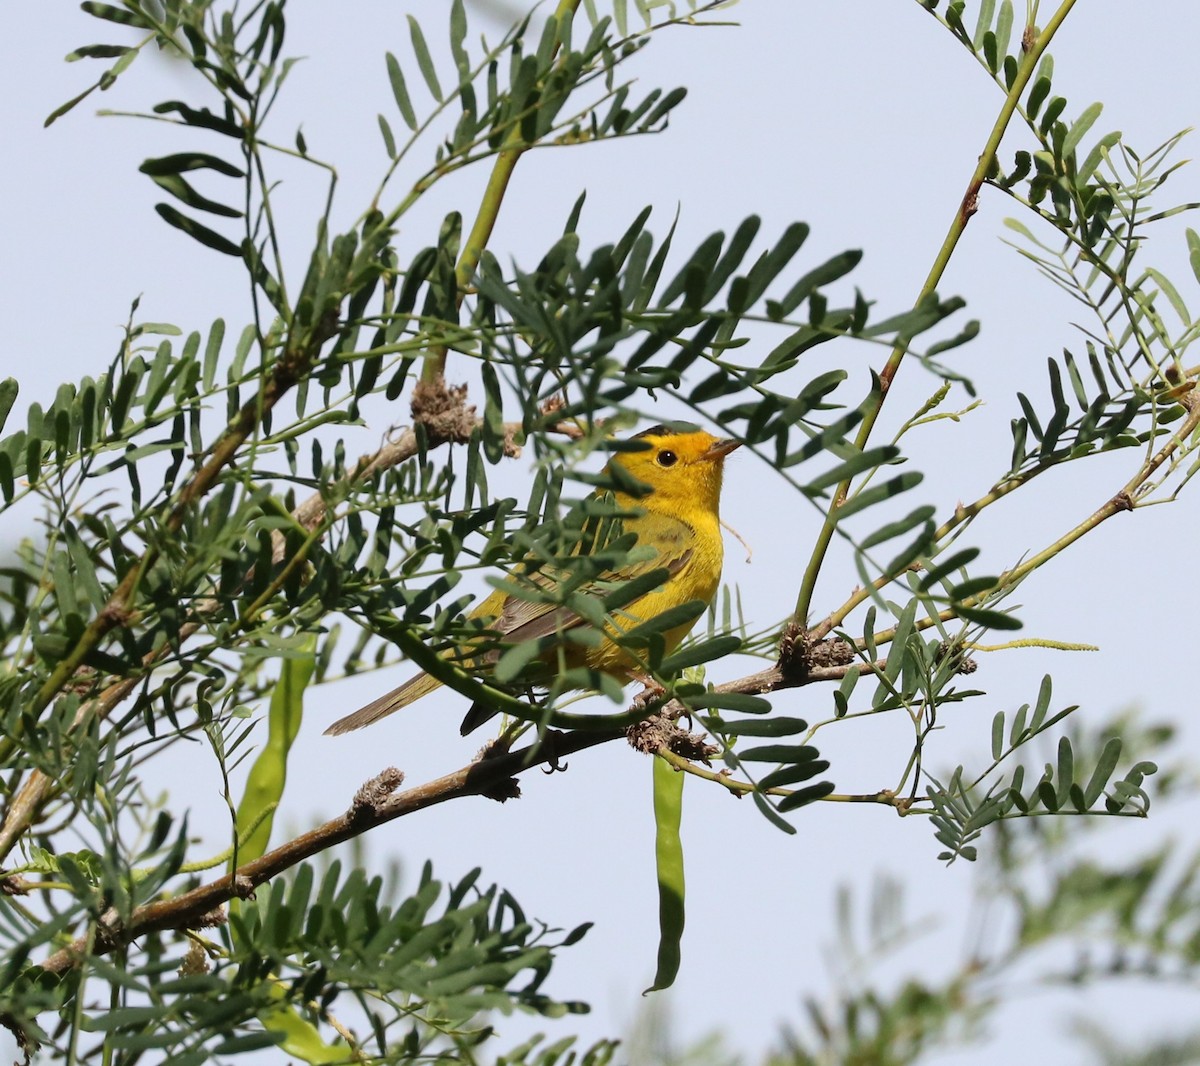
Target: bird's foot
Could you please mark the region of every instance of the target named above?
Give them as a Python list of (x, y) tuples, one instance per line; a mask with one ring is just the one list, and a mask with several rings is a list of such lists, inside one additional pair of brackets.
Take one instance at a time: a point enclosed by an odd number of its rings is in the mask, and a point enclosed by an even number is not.
[(544, 749), (546, 765), (543, 772), (547, 774), (552, 774), (556, 772), (565, 772), (568, 768), (568, 764), (561, 760), (558, 750), (558, 741), (566, 735), (561, 730), (547, 728), (542, 732), (538, 745), (539, 749)]

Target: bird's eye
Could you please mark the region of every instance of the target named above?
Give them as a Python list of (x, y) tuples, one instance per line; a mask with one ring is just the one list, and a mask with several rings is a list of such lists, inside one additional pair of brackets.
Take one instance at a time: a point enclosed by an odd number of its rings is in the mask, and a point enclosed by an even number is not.
[(656, 458), (659, 465), (663, 467), (672, 467), (678, 460), (678, 456), (672, 450), (664, 449), (658, 453)]

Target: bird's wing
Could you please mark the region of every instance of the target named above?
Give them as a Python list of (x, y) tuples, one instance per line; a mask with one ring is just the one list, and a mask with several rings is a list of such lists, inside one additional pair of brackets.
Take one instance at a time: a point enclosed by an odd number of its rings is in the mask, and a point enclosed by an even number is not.
[[(658, 523), (652, 545), (658, 551), (654, 557), (638, 561), (615, 571), (607, 571), (581, 589), (582, 593), (599, 597), (612, 591), (615, 587), (658, 569), (666, 569), (668, 580), (683, 569), (691, 559), (692, 551), (688, 546), (692, 530), (686, 523), (669, 516), (656, 516)], [(505, 601), (501, 613), (490, 628), (505, 638), (506, 645), (548, 636), (585, 624), (588, 620), (571, 609), (510, 595)], [(568, 576), (561, 571), (544, 568), (523, 578), (544, 588), (551, 588)]]
[[(584, 594), (603, 596), (621, 584), (658, 569), (666, 569), (665, 582), (685, 568), (692, 557), (693, 551), (688, 545), (694, 532), (688, 524), (667, 517), (656, 529), (654, 544), (658, 552), (656, 556), (604, 574), (580, 590)], [(587, 622), (582, 616), (566, 607), (509, 596), (505, 601), (499, 617), (489, 626), (492, 632), (501, 636), (505, 645), (552, 636)], [(460, 726), (461, 734), (466, 735), (497, 714), (496, 708), (477, 700), (468, 710)], [(547, 589), (568, 576), (561, 571), (556, 572), (544, 569), (523, 578)], [(502, 648), (493, 647), (476, 660), (494, 664), (501, 654)]]

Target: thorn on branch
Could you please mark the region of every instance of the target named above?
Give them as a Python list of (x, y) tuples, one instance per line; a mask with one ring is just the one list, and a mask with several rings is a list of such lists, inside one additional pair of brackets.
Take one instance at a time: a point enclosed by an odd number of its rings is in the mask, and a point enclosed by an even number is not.
[(244, 900), (249, 899), (254, 899), (255, 883), (248, 877), (240, 873), (234, 875), (233, 882), (233, 890), (235, 895), (239, 898)]
[(400, 787), (404, 780), (404, 773), (395, 767), (388, 767), (362, 785), (355, 794), (347, 817), (352, 823), (367, 815), (378, 816), (385, 801)]

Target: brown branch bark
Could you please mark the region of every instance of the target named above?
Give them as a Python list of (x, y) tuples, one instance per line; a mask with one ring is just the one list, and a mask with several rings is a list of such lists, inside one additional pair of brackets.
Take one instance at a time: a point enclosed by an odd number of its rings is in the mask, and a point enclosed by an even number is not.
[[(200, 928), (223, 920), (215, 910), (234, 898), (248, 898), (259, 885), (322, 851), (396, 819), (448, 801), (473, 795), (501, 799), (519, 796), (515, 776), (541, 764), (557, 767), (563, 757), (629, 736), (628, 729), (550, 731), (545, 738), (515, 752), (487, 755), (453, 772), (400, 793), (395, 792), (404, 778), (400, 771), (390, 767), (362, 785), (347, 812), (283, 844), (232, 873), (170, 899), (151, 902), (136, 909), (126, 922), (113, 910), (102, 916), (90, 950), (105, 953), (123, 947), (145, 933), (170, 929)], [(792, 633), (776, 666), (715, 687), (716, 692), (758, 694), (843, 678), (852, 662), (829, 663), (830, 659), (850, 659), (853, 654), (843, 642), (827, 642), (810, 648), (800, 635)], [(78, 964), (87, 952), (89, 939), (82, 936), (41, 963), (48, 972), (61, 973)], [(665, 718), (677, 718), (687, 710), (679, 701), (671, 701), (658, 712)]]
[[(474, 416), (474, 408), (465, 405), (465, 389), (442, 387), (446, 402), (434, 404), (426, 394), (423, 407), (414, 399), (414, 417), (426, 431), (430, 444), (465, 443), (481, 421)], [(35, 822), (42, 808), (54, 794), (55, 783), (42, 772), (34, 769), (8, 803), (0, 830), (0, 861), (9, 854), (22, 834)], [(142, 658), (142, 671), (111, 684), (95, 698), (82, 703), (73, 720), (72, 730), (94, 717), (103, 720), (136, 689), (145, 674), (177, 645), (166, 642)], [(348, 493), (355, 485), (418, 454), (417, 428), (409, 427), (373, 454), (365, 455), (337, 489)], [(296, 507), (292, 515), (299, 525), (311, 532), (327, 518), (327, 495), (315, 492)], [(211, 599), (197, 604), (197, 618), (181, 627), (177, 644), (181, 644), (201, 629), (204, 617), (216, 610), (220, 603)], [(519, 423), (505, 423), (506, 454), (518, 458), (521, 450), (515, 441), (523, 426)], [(278, 530), (273, 533), (273, 562), (280, 565), (286, 558), (286, 536)], [(574, 422), (558, 422), (549, 431), (573, 437), (581, 435)], [(542, 415), (550, 415), (561, 406), (561, 401), (551, 400), (542, 406)], [(215, 469), (212, 457), (205, 469)]]
[[(391, 767), (364, 784), (345, 813), (284, 844), (227, 875), (170, 899), (155, 901), (137, 908), (125, 923), (112, 909), (102, 917), (91, 951), (105, 954), (128, 944), (141, 935), (160, 930), (197, 928), (215, 924), (214, 910), (235, 897), (246, 898), (262, 883), (325, 849), (358, 836), (378, 826), (432, 806), (458, 798), (496, 792), (509, 785), (515, 775), (541, 764), (556, 765), (564, 756), (621, 738), (623, 730), (547, 734), (547, 738), (512, 753), (484, 758), (451, 773), (394, 795), (404, 775)], [(89, 937), (82, 937), (48, 957), (41, 965), (47, 972), (62, 973), (76, 966), (86, 954)]]
[[(254, 430), (315, 361), (322, 347), (339, 329), (336, 313), (331, 312), (301, 341), (289, 346), (275, 363), (260, 392), (245, 403), (221, 433), (207, 457), (182, 488), (177, 501), (163, 522), (166, 529), (176, 531), (182, 526), (188, 508), (212, 488)], [(69, 655), (59, 663), (34, 698), (28, 710), (35, 715), (41, 712), (74, 676), (86, 657), (114, 628), (128, 623), (140, 578), (158, 558), (158, 549), (149, 545), (137, 565), (132, 566), (82, 634)], [(33, 771), (7, 807), (0, 833), (0, 861), (6, 858), (25, 829), (34, 822), (51, 791), (51, 783), (41, 771)], [(92, 701), (85, 702), (76, 713), (70, 729), (75, 730), (89, 717)], [(136, 681), (123, 689), (121, 698), (135, 687)]]

